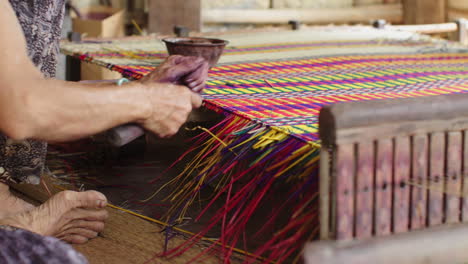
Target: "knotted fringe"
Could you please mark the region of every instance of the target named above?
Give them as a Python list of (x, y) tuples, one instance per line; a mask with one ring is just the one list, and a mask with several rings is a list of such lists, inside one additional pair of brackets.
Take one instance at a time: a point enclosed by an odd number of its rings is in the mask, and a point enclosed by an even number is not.
[[(166, 216), (168, 223), (175, 225), (185, 219), (188, 207), (197, 201), (200, 193), (214, 188), (211, 199), (194, 221), (198, 221), (218, 200), (224, 199), (224, 205), (219, 208), (203, 230), (178, 247), (166, 250), (163, 255), (173, 257), (181, 255), (198, 242), (211, 230), (216, 226), (222, 226), (219, 240), (191, 261), (195, 262), (221, 244), (220, 250), (225, 263), (229, 263), (235, 247), (242, 246), (245, 251), (254, 253), (253, 255), (260, 256), (263, 263), (277, 263), (297, 261), (304, 242), (317, 237), (319, 229), (318, 214), (318, 173), (319, 145), (305, 142), (273, 127), (266, 127), (232, 114), (227, 114), (225, 120), (195, 138), (194, 147), (185, 153), (176, 163), (190, 153), (198, 153), (180, 174), (160, 189), (170, 187), (174, 190), (167, 199), (174, 204)], [(248, 240), (259, 240), (261, 236), (266, 242), (255, 248), (247, 248)], [(257, 223), (262, 222), (255, 234), (246, 232), (247, 226)], [(259, 260), (250, 254), (245, 259), (245, 263), (251, 263)], [(262, 213), (267, 206), (271, 207), (267, 214)], [(167, 236), (171, 236), (171, 230), (166, 228)], [(255, 216), (256, 222), (250, 221)], [(272, 201), (278, 202), (272, 205)]]

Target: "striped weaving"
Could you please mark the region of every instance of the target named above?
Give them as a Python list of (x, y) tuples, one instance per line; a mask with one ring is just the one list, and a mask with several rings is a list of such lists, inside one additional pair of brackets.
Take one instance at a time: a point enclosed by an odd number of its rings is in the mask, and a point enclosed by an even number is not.
[(231, 112), (237, 113), (248, 119), (255, 120), (264, 124), (277, 127), (305, 141), (318, 141), (318, 115), (321, 108), (326, 105), (339, 102), (424, 96), (466, 92), (468, 88), (468, 54), (436, 54), (401, 55), (338, 56), (317, 58), (227, 65), (213, 68), (210, 74), (212, 79), (208, 83), (204, 98), (210, 103)]

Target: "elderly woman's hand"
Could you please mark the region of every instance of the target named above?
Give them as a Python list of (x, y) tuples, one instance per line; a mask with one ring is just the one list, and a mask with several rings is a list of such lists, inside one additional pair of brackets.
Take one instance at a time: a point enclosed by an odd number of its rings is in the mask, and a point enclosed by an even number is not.
[(209, 65), (203, 58), (187, 56), (174, 55), (169, 57), (154, 71), (146, 76), (141, 80), (144, 82), (149, 82), (153, 81), (156, 82), (177, 84), (186, 86), (195, 92), (199, 93), (204, 89), (208, 74)]
[(148, 110), (145, 118), (138, 122), (147, 130), (151, 131), (160, 137), (169, 137), (175, 135), (179, 129), (186, 121), (191, 111), (196, 108), (200, 107), (202, 103), (202, 99), (200, 95), (184, 86), (171, 84), (158, 83), (154, 83), (145, 87), (147, 92), (145, 97), (147, 101)]

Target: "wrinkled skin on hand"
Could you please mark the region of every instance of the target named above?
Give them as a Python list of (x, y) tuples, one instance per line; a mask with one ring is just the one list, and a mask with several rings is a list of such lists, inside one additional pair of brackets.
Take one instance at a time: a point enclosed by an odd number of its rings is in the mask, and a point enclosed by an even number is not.
[(176, 134), (180, 128), (186, 121), (192, 110), (200, 107), (202, 103), (202, 99), (200, 95), (184, 86), (180, 85), (158, 83), (155, 85), (146, 85), (148, 102), (151, 108), (152, 109), (147, 118), (139, 123), (146, 129), (153, 132), (158, 136), (164, 138), (170, 137)]
[(146, 82), (151, 81), (165, 83), (170, 83), (174, 84), (185, 85), (193, 91), (199, 93), (204, 89), (208, 74), (209, 65), (203, 58), (188, 56), (172, 55), (167, 58), (157, 69), (143, 78), (142, 81)]
[(195, 108), (201, 107), (202, 99), (199, 94), (204, 88), (208, 73), (209, 68), (208, 64), (203, 58), (175, 55), (169, 57), (154, 71), (138, 81), (146, 87), (148, 102), (152, 110), (145, 119), (140, 122), (143, 127), (148, 130), (163, 138), (172, 136), (176, 134), (180, 128), (186, 121), (191, 111)]

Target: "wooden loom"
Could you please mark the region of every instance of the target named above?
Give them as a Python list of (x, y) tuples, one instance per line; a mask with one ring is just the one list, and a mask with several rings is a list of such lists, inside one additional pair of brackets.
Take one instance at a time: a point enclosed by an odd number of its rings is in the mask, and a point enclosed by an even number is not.
[[(341, 263), (337, 259), (345, 259), (352, 263), (380, 263), (397, 252), (395, 248), (400, 248), (403, 255), (408, 254), (415, 258), (406, 258), (407, 263), (427, 263), (428, 257), (437, 256), (437, 261), (429, 263), (438, 263), (450, 260), (468, 259), (465, 252), (468, 238), (459, 235), (466, 233), (466, 225), (454, 229), (440, 228), (432, 233), (428, 231), (420, 231), (394, 237), (367, 239), (437, 226), (468, 222), (468, 198), (464, 195), (468, 191), (468, 94), (438, 96), (392, 100), (343, 103), (323, 108), (320, 114), (320, 134), (322, 141), (321, 164), (321, 238), (325, 240), (333, 239), (342, 240), (361, 240), (347, 244), (330, 242), (312, 247), (305, 252), (308, 260), (321, 260), (315, 263)], [(436, 243), (424, 248), (420, 242), (440, 239), (444, 243)], [(446, 243), (453, 237), (458, 246), (449, 250)], [(370, 254), (364, 252), (374, 249), (382, 254)], [(361, 258), (366, 254), (368, 259)]]
[[(354, 203), (355, 205), (354, 199), (350, 199), (332, 200), (332, 204), (336, 206), (332, 207), (327, 205), (329, 210), (333, 209), (334, 215), (330, 213), (327, 214), (328, 218), (327, 223), (331, 223), (321, 228), (324, 229), (328, 228), (328, 232), (323, 232), (323, 234), (328, 234), (321, 237), (325, 239), (330, 238), (336, 239), (335, 238), (343, 239), (346, 238), (358, 238), (375, 236), (375, 227), (373, 211), (373, 205), (372, 201), (374, 194), (372, 193), (371, 195), (363, 194), (356, 194), (356, 197), (361, 197), (360, 199), (365, 202), (369, 201), (365, 199), (370, 197), (370, 201), (371, 201), (370, 206), (366, 207), (362, 210), (366, 209), (368, 213), (367, 218), (363, 216), (359, 226), (360, 230), (365, 230), (363, 231), (354, 231), (358, 229), (358, 224), (353, 221), (361, 216), (355, 216), (354, 211), (359, 209), (358, 208), (354, 209)], [(346, 225), (340, 230), (345, 230), (344, 233), (349, 232), (345, 235), (343, 237), (339, 237), (338, 235), (336, 223), (338, 222), (338, 218), (341, 219), (341, 214), (339, 218), (336, 214), (336, 208), (339, 208), (338, 203), (347, 205), (346, 202), (351, 201), (353, 208), (347, 208), (349, 216), (343, 222), (351, 220), (346, 227)], [(387, 221), (387, 230), (390, 230), (385, 234), (389, 234), (394, 232), (402, 232), (406, 230), (399, 230), (395, 231), (393, 225), (392, 220), (393, 222), (393, 216), (392, 212), (395, 211), (391, 207), (391, 201), (389, 201), (391, 209), (386, 211), (391, 215), (384, 220)], [(417, 187), (415, 183), (411, 182), (407, 181), (408, 182), (404, 182), (404, 186), (409, 184), (411, 187), (407, 186), (405, 187), (414, 189)], [(359, 127), (364, 127), (364, 124), (354, 124), (353, 128), (359, 129)], [(354, 179), (349, 185), (350, 186), (354, 187)], [(383, 119), (381, 118), (374, 119), (379, 122)], [(350, 164), (354, 164), (354, 160), (349, 160)], [(381, 101), (375, 104), (379, 105), (383, 102)], [(406, 197), (408, 202), (412, 198)], [(373, 183), (373, 178), (370, 178), (370, 182)], [(364, 193), (370, 192), (368, 188)], [(414, 209), (409, 207), (408, 207), (407, 210)], [(359, 111), (353, 111), (358, 114), (359, 114)], [(339, 195), (331, 193), (337, 197)], [(348, 197), (352, 196), (348, 192)], [(322, 198), (326, 198), (326, 196), (322, 195)], [(352, 234), (348, 237), (345, 236), (350, 234), (348, 233)], [(388, 135), (389, 138), (394, 137), (389, 135)], [(329, 174), (328, 176), (330, 177), (334, 176)], [(409, 211), (407, 217), (411, 217), (409, 215)], [(342, 112), (347, 114), (347, 111)], [(323, 184), (327, 181), (322, 181)], [(342, 200), (347, 201), (342, 203)], [(366, 220), (369, 221), (366, 225)], [(328, 131), (334, 131), (332, 129)], [(354, 146), (353, 148), (353, 154), (354, 152)], [(414, 120), (408, 120), (411, 121), (416, 121)], [(352, 165), (355, 167), (357, 165)], [(390, 194), (390, 199), (392, 197)], [(331, 219), (330, 222), (328, 219)], [(374, 109), (373, 107), (370, 108)], [(405, 113), (404, 111), (401, 112)], [(347, 120), (350, 122), (352, 121)], [(413, 237), (413, 235), (410, 236)], [(355, 108), (358, 109), (360, 108)], [(349, 119), (352, 120), (354, 119)], [(324, 160), (326, 159), (321, 159)], [(410, 166), (412, 165), (407, 165)], [(416, 228), (411, 228), (414, 229)], [(381, 234), (376, 234), (379, 235)], [(343, 262), (338, 262), (341, 263)]]

